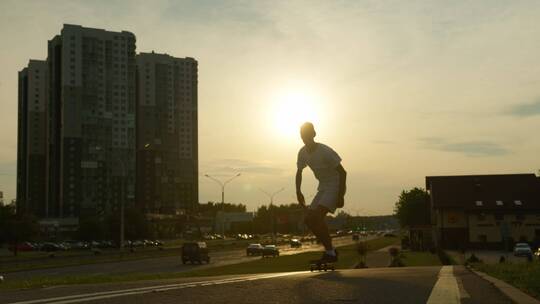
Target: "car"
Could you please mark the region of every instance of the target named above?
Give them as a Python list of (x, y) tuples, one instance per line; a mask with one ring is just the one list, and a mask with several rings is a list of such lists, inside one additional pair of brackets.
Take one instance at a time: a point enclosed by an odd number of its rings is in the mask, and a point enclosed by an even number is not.
[(261, 255), (264, 247), (261, 244), (257, 243), (252, 243), (254, 244), (249, 244), (247, 248), (246, 249), (246, 255), (248, 256), (257, 255)]
[(277, 245), (265, 245), (262, 251), (262, 257), (271, 256), (275, 257), (279, 256), (279, 249), (275, 246)]
[[(35, 247), (29, 242), (24, 242), (16, 245), (17, 252), (18, 251), (31, 251), (35, 250)], [(10, 245), (8, 249), (11, 251), (14, 251), (15, 247), (12, 245), (11, 247)]]
[(49, 242), (45, 242), (47, 243), (43, 243), (40, 248), (41, 251), (50, 252), (59, 251), (63, 251), (64, 249), (63, 247), (55, 243)]
[(207, 264), (210, 262), (210, 258), (208, 248), (205, 242), (187, 242), (182, 245), (182, 263), (185, 264), (189, 261), (193, 264), (196, 262), (201, 265), (204, 260)]
[(290, 242), (290, 247), (293, 248), (298, 248), (302, 247), (302, 242), (301, 244), (300, 240), (296, 239), (291, 239)]
[(532, 254), (532, 250), (528, 243), (517, 243), (514, 247), (513, 253), (514, 251), (514, 256), (531, 256)]
[(145, 245), (143, 241), (139, 240), (136, 240), (132, 242), (131, 245), (133, 247), (144, 247)]

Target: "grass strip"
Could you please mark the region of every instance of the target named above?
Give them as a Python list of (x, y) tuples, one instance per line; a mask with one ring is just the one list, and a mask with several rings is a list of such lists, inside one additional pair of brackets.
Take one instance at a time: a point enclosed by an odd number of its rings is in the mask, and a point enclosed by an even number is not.
[(402, 252), (402, 261), (404, 264), (404, 266), (438, 266), (442, 265), (440, 260), (437, 254), (433, 254), (429, 252), (405, 251), (407, 252)]
[(504, 281), (518, 288), (536, 298), (540, 300), (540, 261), (537, 261), (529, 263), (510, 263), (490, 264), (476, 263), (471, 266), (480, 271)]
[[(141, 273), (136, 273), (121, 275), (87, 275), (47, 277), (35, 277), (25, 280), (7, 280), (0, 285), (0, 290), (30, 288), (36, 288), (60, 285), (89, 284), (103, 283), (124, 282), (146, 280), (157, 280), (190, 277), (264, 273), (280, 272), (299, 271), (308, 270), (308, 263), (309, 261), (320, 257), (320, 252), (307, 252), (305, 253), (281, 256), (274, 258), (262, 258), (257, 260), (246, 262), (222, 266), (198, 269), (186, 272), (149, 274)], [(356, 244), (339, 247), (339, 261), (334, 265), (339, 269), (348, 269), (357, 261)], [(379, 249), (399, 242), (399, 238), (390, 238), (385, 237), (366, 241), (370, 251)]]

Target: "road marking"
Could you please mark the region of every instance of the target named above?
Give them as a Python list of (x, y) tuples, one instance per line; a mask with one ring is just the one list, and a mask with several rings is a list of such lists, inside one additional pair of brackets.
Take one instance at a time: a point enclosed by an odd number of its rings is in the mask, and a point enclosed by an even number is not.
[(50, 298), (46, 299), (33, 300), (9, 303), (12, 304), (64, 304), (77, 303), (96, 300), (105, 299), (124, 296), (166, 291), (203, 286), (227, 284), (272, 278), (309, 273), (310, 272), (294, 272), (260, 275), (254, 275), (234, 278), (213, 280), (196, 282), (192, 282), (173, 284), (152, 286), (112, 291), (91, 293), (76, 295)]
[(453, 273), (453, 266), (442, 266), (438, 276), (438, 279), (433, 288), (429, 298), (426, 304), (460, 304), (460, 294), (458, 284), (456, 278)]

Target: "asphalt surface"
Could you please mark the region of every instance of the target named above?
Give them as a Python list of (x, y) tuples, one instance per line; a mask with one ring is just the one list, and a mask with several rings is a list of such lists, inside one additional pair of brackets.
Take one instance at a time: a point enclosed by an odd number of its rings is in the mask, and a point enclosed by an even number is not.
[[(207, 265), (183, 265), (179, 256), (152, 258), (129, 261), (81, 265), (13, 272), (3, 274), (6, 280), (21, 280), (36, 277), (65, 276), (90, 275), (120, 275), (134, 273), (143, 273), (147, 274), (181, 272), (197, 269), (227, 265), (245, 262), (261, 258), (256, 256), (247, 257), (245, 249), (238, 250), (233, 250), (210, 252), (211, 262)], [(279, 246), (280, 250), (280, 255), (285, 255), (296, 254), (311, 251), (318, 251), (323, 249), (320, 245), (314, 244), (304, 243), (301, 248), (289, 248), (289, 246)], [(335, 246), (342, 246), (352, 244), (353, 242), (351, 236), (335, 238), (333, 241)]]
[[(251, 303), (427, 303), (471, 303), (488, 304), (510, 303), (512, 302), (490, 284), (461, 266), (431, 267), (380, 268), (343, 270), (331, 272), (301, 272), (276, 274), (223, 276), (208, 278), (189, 278), (161, 281), (92, 285), (68, 286), (28, 291), (13, 291), (0, 293), (0, 303), (16, 303), (20, 304), (43, 303), (51, 304), (86, 303), (107, 303), (111, 304), (124, 303)], [(442, 284), (447, 281), (453, 284)]]

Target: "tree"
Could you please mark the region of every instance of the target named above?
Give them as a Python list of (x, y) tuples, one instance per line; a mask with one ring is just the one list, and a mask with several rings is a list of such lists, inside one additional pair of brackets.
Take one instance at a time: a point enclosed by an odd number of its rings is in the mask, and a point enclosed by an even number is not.
[(423, 189), (416, 187), (408, 191), (403, 190), (399, 196), (399, 200), (395, 203), (394, 214), (398, 219), (402, 227), (414, 225), (430, 224), (429, 194)]
[(13, 253), (16, 257), (17, 253), (17, 244), (22, 241), (29, 241), (36, 237), (39, 233), (39, 225), (37, 221), (37, 218), (29, 214), (17, 214), (14, 205), (9, 205), (5, 206), (0, 206), (0, 243), (5, 242), (9, 244), (13, 247)]

